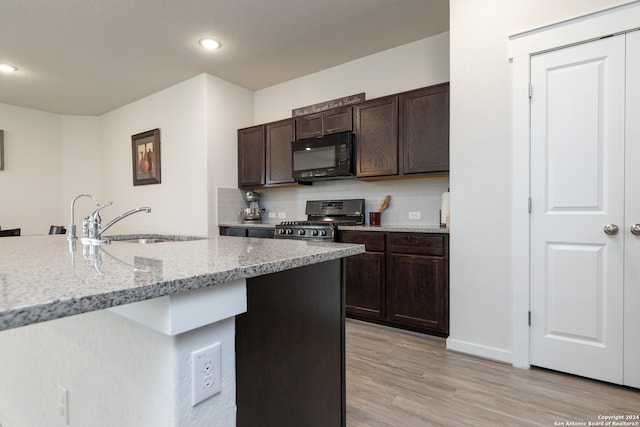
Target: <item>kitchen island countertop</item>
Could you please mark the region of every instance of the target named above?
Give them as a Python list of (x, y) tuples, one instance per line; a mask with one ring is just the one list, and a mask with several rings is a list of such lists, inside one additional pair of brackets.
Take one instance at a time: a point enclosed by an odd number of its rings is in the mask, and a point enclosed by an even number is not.
[(0, 246), (0, 330), (8, 329), (163, 296), (176, 294), (237, 280), (250, 278), (358, 254), (365, 250), (362, 245), (299, 241), (228, 237), (222, 236), (207, 239), (145, 244), (114, 241), (109, 245), (97, 247), (85, 247), (78, 240), (75, 251), (71, 251), (65, 235), (46, 235), (1, 238)]

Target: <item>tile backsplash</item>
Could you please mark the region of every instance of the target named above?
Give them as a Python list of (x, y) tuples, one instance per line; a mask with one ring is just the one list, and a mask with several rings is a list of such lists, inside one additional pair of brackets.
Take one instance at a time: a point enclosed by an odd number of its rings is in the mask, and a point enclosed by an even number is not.
[[(284, 220), (299, 220), (306, 219), (305, 211), (305, 201), (310, 200), (365, 198), (365, 212), (374, 211), (388, 193), (392, 198), (389, 208), (382, 213), (381, 221), (383, 225), (438, 225), (440, 221), (440, 213), (442, 193), (447, 191), (449, 186), (449, 178), (437, 178), (370, 182), (354, 180), (340, 180), (315, 182), (312, 186), (276, 187), (256, 191), (261, 195), (260, 206), (265, 209), (262, 222), (276, 224)], [(239, 213), (242, 208), (248, 207), (248, 203), (243, 199), (244, 191), (234, 188), (225, 188), (219, 187), (217, 191), (218, 195), (218, 218), (220, 223), (240, 223), (242, 219)], [(416, 217), (419, 211), (420, 219), (409, 219), (411, 212), (411, 218)]]
[(248, 206), (247, 202), (244, 200), (243, 196), (244, 192), (236, 188), (217, 187), (217, 205), (218, 223), (236, 223), (241, 222), (242, 218), (240, 214), (240, 210)]

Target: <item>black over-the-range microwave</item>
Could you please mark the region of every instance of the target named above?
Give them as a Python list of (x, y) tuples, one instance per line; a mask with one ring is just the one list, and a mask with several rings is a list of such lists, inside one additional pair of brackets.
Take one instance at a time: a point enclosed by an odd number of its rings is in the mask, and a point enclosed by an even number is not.
[(353, 159), (354, 149), (354, 135), (350, 132), (343, 132), (319, 137), (299, 140), (291, 142), (292, 150), (293, 178), (301, 182), (354, 177), (355, 176)]

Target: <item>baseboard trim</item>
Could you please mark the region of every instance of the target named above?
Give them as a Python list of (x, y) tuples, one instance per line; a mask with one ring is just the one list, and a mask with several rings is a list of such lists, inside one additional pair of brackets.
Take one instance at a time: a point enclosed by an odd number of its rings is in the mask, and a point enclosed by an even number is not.
[(475, 356), (506, 363), (512, 364), (512, 352), (494, 348), (448, 338), (446, 341), (446, 349)]

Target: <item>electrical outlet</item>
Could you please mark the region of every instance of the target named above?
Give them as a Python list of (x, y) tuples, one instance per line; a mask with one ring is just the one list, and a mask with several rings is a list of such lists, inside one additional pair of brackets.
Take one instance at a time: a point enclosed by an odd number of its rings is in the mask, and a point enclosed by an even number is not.
[(191, 352), (192, 380), (192, 407), (203, 401), (213, 396), (221, 391), (221, 344), (218, 342), (214, 344)]
[(58, 403), (57, 408), (59, 416), (60, 425), (65, 426), (69, 425), (68, 391), (62, 384), (58, 384)]
[(285, 219), (286, 217), (286, 212), (278, 212), (278, 218), (281, 219)]
[(421, 212), (419, 211), (415, 212), (409, 212), (408, 215), (408, 219), (413, 220), (420, 220), (421, 218)]
[(276, 217), (276, 213), (274, 212), (268, 212), (268, 218), (274, 218)]

